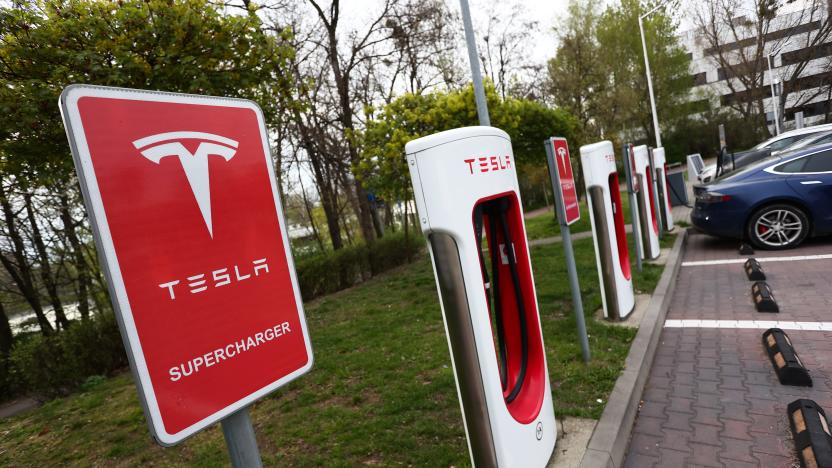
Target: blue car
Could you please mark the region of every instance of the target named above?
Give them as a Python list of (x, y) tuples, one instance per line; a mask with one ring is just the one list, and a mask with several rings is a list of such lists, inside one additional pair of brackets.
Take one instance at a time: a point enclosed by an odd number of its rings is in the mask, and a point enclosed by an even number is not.
[(725, 174), (708, 184), (694, 186), (695, 204), (691, 217), (692, 223), (706, 234), (748, 240), (758, 248), (775, 250), (795, 247), (809, 236), (832, 234), (832, 144), (826, 144), (769, 157), (735, 172)]

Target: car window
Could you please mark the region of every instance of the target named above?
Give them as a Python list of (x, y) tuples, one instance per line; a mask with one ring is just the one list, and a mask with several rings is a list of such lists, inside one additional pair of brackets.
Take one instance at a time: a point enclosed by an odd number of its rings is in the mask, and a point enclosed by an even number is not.
[(811, 135), (809, 134), (805, 135), (799, 135), (791, 137), (784, 138), (776, 141), (766, 147), (774, 151), (779, 150), (791, 145), (792, 144)]
[(806, 162), (800, 172), (808, 173), (821, 172), (832, 172), (832, 151), (823, 151), (806, 157)]
[(805, 158), (800, 158), (779, 166), (774, 169), (778, 172), (785, 173), (798, 173), (802, 171), (805, 164), (807, 158), (803, 157)]

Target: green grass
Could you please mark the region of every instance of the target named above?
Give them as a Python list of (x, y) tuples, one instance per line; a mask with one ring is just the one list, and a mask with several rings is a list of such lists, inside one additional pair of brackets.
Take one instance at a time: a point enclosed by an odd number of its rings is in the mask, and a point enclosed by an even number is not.
[[(551, 211), (542, 215), (533, 218), (525, 219), (526, 232), (529, 239), (538, 239), (559, 236), (561, 233), (559, 225)], [(570, 233), (575, 233), (589, 231), (591, 230), (591, 223), (585, 196), (579, 203), (580, 207), (580, 219), (570, 226)], [(626, 191), (621, 191), (623, 210), (625, 224), (631, 224), (631, 217), (629, 207), (629, 197)]]
[[(265, 465), (270, 466), (350, 466), (363, 464), (441, 466), (468, 466), (468, 455), (432, 269), (426, 257), (353, 288), (305, 305), (317, 363), (312, 372), (254, 405), (252, 415)], [(162, 449), (151, 441), (130, 375), (123, 375), (102, 381), (92, 380), (82, 393), (54, 400), (35, 411), (3, 421), (0, 427), (0, 466), (77, 465), (105, 465), (220, 466), (228, 463), (220, 427), (214, 426), (173, 448)], [(635, 330), (587, 320), (593, 359), (588, 367), (581, 362), (561, 244), (553, 244), (532, 249), (532, 255), (556, 414), (598, 418), (623, 365)], [(591, 238), (574, 242), (587, 318), (601, 306)], [(649, 264), (634, 279), (639, 290), (652, 291), (663, 269)], [(666, 246), (673, 238), (667, 235), (663, 242)]]

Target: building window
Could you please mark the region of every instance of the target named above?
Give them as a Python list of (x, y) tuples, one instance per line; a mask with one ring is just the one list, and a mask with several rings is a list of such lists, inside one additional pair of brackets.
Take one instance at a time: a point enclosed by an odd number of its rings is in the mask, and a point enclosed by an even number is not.
[[(821, 28), (821, 20), (803, 24), (794, 27), (771, 32), (767, 33), (764, 37), (764, 42), (776, 41), (791, 36), (809, 32)], [(711, 47), (704, 50), (705, 55), (717, 55), (720, 49), (723, 53), (743, 48), (752, 46), (757, 43), (757, 37), (751, 37), (727, 44), (724, 44), (719, 47)]]
[(811, 103), (799, 107), (795, 107), (786, 109), (784, 118), (787, 122), (795, 119), (795, 114), (800, 111), (803, 111), (804, 118), (816, 116), (824, 116), (830, 109), (830, 101), (823, 101)]
[(782, 62), (782, 66), (793, 65), (801, 62), (829, 56), (832, 55), (832, 43), (825, 43), (814, 46), (795, 50), (783, 53), (781, 57)]
[[(808, 76), (802, 77), (787, 83), (792, 93), (797, 93), (811, 89), (829, 85), (832, 80), (832, 72), (826, 72)], [(769, 86), (763, 86), (755, 89), (736, 92), (723, 95), (720, 98), (721, 105), (724, 106), (740, 102), (747, 102), (770, 97), (771, 90)], [(804, 116), (818, 115), (826, 112), (820, 112), (817, 114), (808, 114), (808, 109), (804, 109)]]

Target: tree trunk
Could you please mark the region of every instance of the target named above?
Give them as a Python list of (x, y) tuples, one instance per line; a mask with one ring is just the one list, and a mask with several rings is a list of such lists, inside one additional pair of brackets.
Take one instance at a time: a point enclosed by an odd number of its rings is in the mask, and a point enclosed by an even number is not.
[(377, 238), (382, 238), (384, 235), (384, 225), (380, 217), (380, 215), (375, 197), (371, 204), (370, 203), (373, 224)]
[(392, 232), (396, 232), (395, 220), (394, 217), (391, 205), (389, 202), (385, 201), (385, 220), (386, 224)]
[(12, 346), (13, 340), (13, 336), (8, 317), (2, 302), (0, 302), (0, 356), (8, 356)]
[(332, 178), (327, 176), (326, 162), (319, 151), (315, 140), (311, 134), (311, 130), (303, 119), (298, 108), (293, 108), (293, 116), (300, 134), (303, 146), (307, 153), (312, 168), (316, 186), (319, 193), (333, 250), (340, 250), (343, 246), (337, 211), (337, 190), (332, 182)]
[(409, 222), (408, 209), (409, 203), (409, 199), (405, 199), (404, 205), (403, 224), (404, 235), (405, 239), (407, 239), (409, 234), (408, 230)]
[(319, 231), (315, 222), (313, 213), (312, 206), (307, 196), (303, 182), (303, 177), (300, 171), (300, 167), (298, 164), (298, 179), (300, 183), (304, 208), (309, 219), (310, 224), (312, 228), (315, 239), (318, 245), (321, 252), (325, 252), (325, 248), (320, 235)]
[(59, 195), (60, 205), (60, 214), (64, 229), (65, 234), (72, 249), (77, 277), (78, 309), (83, 321), (89, 318), (89, 291), (91, 287), (87, 263), (84, 257), (82, 247), (77, 235), (75, 224), (70, 212), (69, 198), (65, 191)]
[(347, 242), (350, 246), (354, 245), (352, 233), (348, 224), (346, 216), (339, 216), (338, 218), (342, 222), (343, 226), (343, 231), (345, 234), (347, 238)]
[[(368, 198), (368, 195), (361, 182), (356, 178), (354, 181), (355, 192), (357, 199), (359, 209), (357, 213), (362, 234), (367, 243), (373, 243), (376, 239), (376, 232), (373, 225), (372, 212)], [(357, 164), (358, 156), (357, 150), (353, 146), (351, 142), (347, 144), (350, 148), (351, 164)]]
[(24, 195), (24, 206), (29, 220), (32, 233), (32, 239), (40, 261), (40, 271), (42, 280), (55, 313), (55, 321), (58, 328), (68, 328), (69, 322), (65, 314), (62, 303), (59, 296), (57, 283), (53, 274), (50, 259), (39, 227), (36, 219), (32, 203), (32, 196), (29, 192)]
[[(359, 161), (359, 153), (355, 139), (356, 135), (353, 119), (353, 112), (350, 94), (349, 75), (344, 73), (341, 67), (338, 54), (338, 42), (336, 33), (337, 23), (333, 22), (327, 26), (328, 40), (328, 56), (339, 100), (340, 118), (347, 147), (349, 160), (352, 165), (357, 165)], [(358, 218), (363, 237), (368, 244), (375, 241), (375, 231), (373, 227), (372, 217), (366, 190), (357, 178), (354, 181), (354, 189), (358, 204)]]
[(32, 269), (25, 255), (26, 248), (21, 234), (18, 230), (15, 215), (1, 182), (0, 185), (0, 203), (6, 223), (7, 233), (11, 241), (15, 263), (0, 253), (0, 260), (23, 296), (35, 314), (42, 332), (45, 336), (53, 333), (54, 329), (45, 315), (32, 274)]

